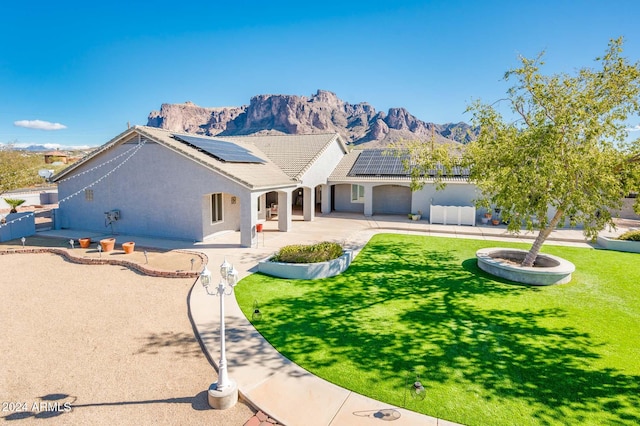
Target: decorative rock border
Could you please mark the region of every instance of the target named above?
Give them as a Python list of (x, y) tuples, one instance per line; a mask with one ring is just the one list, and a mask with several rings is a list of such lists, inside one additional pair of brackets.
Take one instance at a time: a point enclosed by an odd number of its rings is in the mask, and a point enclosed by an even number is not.
[[(195, 271), (170, 271), (155, 269), (142, 264), (125, 260), (102, 258), (95, 258), (77, 257), (70, 253), (68, 249), (54, 248), (46, 248), (41, 247), (37, 248), (20, 248), (9, 250), (0, 250), (0, 255), (19, 254), (23, 254), (54, 253), (62, 256), (72, 262), (80, 264), (97, 265), (120, 265), (149, 276), (168, 278), (195, 278), (199, 277), (199, 272)], [(190, 255), (201, 257), (202, 264), (208, 264), (208, 258), (204, 253), (188, 251)], [(187, 251), (180, 251), (186, 253)]]
[(598, 245), (604, 249), (625, 252), (640, 253), (640, 242), (636, 241), (622, 240), (610, 238), (602, 236), (598, 236), (596, 241)]
[(504, 261), (498, 258), (515, 259), (513, 260), (523, 259), (528, 251), (524, 250), (508, 248), (484, 248), (476, 252), (478, 267), (482, 270), (490, 274), (516, 282), (534, 285), (545, 285), (562, 284), (570, 282), (575, 268), (574, 264), (562, 258), (548, 254), (538, 254), (536, 261), (537, 267), (524, 267)]
[(291, 263), (273, 262), (270, 260), (273, 256), (268, 257), (258, 263), (258, 271), (265, 274), (281, 278), (292, 279), (318, 279), (331, 277), (339, 274), (345, 271), (350, 265), (353, 259), (353, 252), (350, 250), (345, 250), (342, 256), (326, 262), (310, 263)]

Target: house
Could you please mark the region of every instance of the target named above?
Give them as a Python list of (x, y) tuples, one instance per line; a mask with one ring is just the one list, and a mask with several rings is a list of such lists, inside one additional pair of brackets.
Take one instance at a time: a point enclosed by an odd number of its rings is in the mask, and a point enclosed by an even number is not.
[(58, 184), (59, 208), (55, 214), (55, 228), (103, 231), (110, 228), (114, 232), (157, 237), (202, 241), (220, 232), (240, 230), (240, 245), (251, 246), (257, 241), (256, 224), (268, 216), (267, 206), (277, 205), (278, 230), (287, 232), (291, 227), (293, 205), (300, 207), (305, 220), (314, 220), (316, 199), (320, 200), (326, 188), (326, 174), (336, 166), (347, 152), (347, 147), (337, 134), (274, 136), (252, 136), (228, 138), (209, 138), (173, 132), (147, 126), (134, 126), (117, 136), (83, 159), (67, 168), (51, 179)]
[[(279, 232), (290, 231), (293, 211), (301, 211), (304, 221), (313, 221), (317, 210), (326, 214), (332, 211), (358, 212), (368, 216), (379, 214), (404, 214), (421, 211), (425, 220), (474, 225), (476, 213), (472, 203), (477, 194), (476, 186), (469, 184), (462, 170), (446, 178), (448, 185), (444, 191), (436, 191), (434, 184), (427, 184), (422, 190), (411, 192), (409, 177), (402, 167), (401, 160), (381, 150), (349, 150), (338, 134), (219, 137), (206, 137), (143, 126), (134, 126), (53, 177), (59, 188), (59, 208), (55, 214), (55, 227), (83, 230), (110, 231), (135, 235), (202, 241), (221, 232), (240, 231), (240, 245), (251, 246), (257, 242), (257, 225), (264, 220), (277, 220)], [(460, 214), (462, 207), (473, 209), (471, 213)]]
[(362, 213), (366, 216), (381, 214), (402, 214), (422, 212), (421, 217), (435, 223), (466, 225), (476, 225), (476, 212), (473, 201), (479, 196), (479, 191), (475, 185), (469, 183), (467, 170), (455, 167), (449, 175), (444, 176), (443, 181), (447, 184), (445, 190), (437, 190), (433, 178), (436, 172), (432, 171), (430, 180), (427, 176), (425, 187), (416, 191), (410, 190), (411, 180), (405, 169), (402, 158), (382, 149), (369, 149), (365, 150), (354, 150), (348, 153), (328, 177), (327, 182), (331, 189), (332, 210)]
[(44, 154), (44, 160), (46, 164), (50, 164), (59, 163), (66, 164), (69, 162), (69, 158), (67, 154), (63, 152), (59, 151), (52, 151)]

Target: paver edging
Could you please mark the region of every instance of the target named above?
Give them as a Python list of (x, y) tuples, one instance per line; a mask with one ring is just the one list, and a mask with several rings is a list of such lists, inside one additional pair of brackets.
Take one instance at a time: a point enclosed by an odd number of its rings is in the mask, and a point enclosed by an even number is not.
[[(200, 275), (198, 271), (167, 271), (144, 266), (138, 263), (124, 260), (101, 258), (90, 258), (74, 256), (67, 249), (38, 247), (40, 248), (21, 248), (4, 250), (0, 250), (0, 255), (17, 254), (27, 254), (50, 253), (57, 254), (74, 263), (90, 265), (116, 265), (123, 266), (149, 276), (167, 278), (196, 278)], [(195, 251), (177, 250), (177, 251), (191, 254), (200, 257), (202, 264), (208, 264), (208, 257), (204, 253)]]

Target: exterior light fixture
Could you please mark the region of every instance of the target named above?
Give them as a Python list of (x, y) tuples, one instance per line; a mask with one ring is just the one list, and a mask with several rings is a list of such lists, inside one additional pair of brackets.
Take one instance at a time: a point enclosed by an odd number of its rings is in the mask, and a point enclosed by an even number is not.
[(403, 406), (406, 407), (406, 395), (408, 391), (414, 400), (424, 400), (426, 396), (426, 390), (420, 381), (419, 376), (417, 372), (415, 372), (416, 376), (415, 381), (409, 385), (408, 374), (406, 375), (405, 388), (404, 401)]
[(252, 320), (256, 321), (260, 321), (262, 318), (262, 314), (259, 308), (259, 305), (257, 300), (254, 300), (252, 318)]
[(201, 284), (205, 287), (207, 294), (220, 296), (220, 360), (218, 366), (218, 381), (214, 383), (209, 387), (208, 394), (208, 402), (211, 408), (218, 409), (225, 409), (233, 407), (236, 403), (238, 399), (238, 388), (236, 382), (228, 378), (225, 342), (225, 325), (224, 302), (224, 295), (232, 295), (233, 287), (237, 284), (238, 276), (238, 272), (232, 265), (228, 263), (225, 256), (224, 262), (220, 267), (221, 279), (216, 288), (212, 286), (212, 273), (207, 269), (206, 264), (200, 275)]

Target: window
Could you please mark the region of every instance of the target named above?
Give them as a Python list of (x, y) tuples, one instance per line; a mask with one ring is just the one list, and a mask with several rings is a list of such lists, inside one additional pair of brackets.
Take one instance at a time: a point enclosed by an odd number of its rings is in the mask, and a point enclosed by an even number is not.
[(354, 203), (363, 203), (364, 201), (364, 187), (365, 186), (352, 184), (351, 187), (351, 202)]
[(211, 213), (212, 223), (220, 222), (223, 221), (223, 202), (222, 193), (215, 193), (211, 195)]
[(94, 197), (94, 194), (92, 189), (86, 189), (84, 190), (85, 194), (85, 200), (88, 201), (93, 201)]

